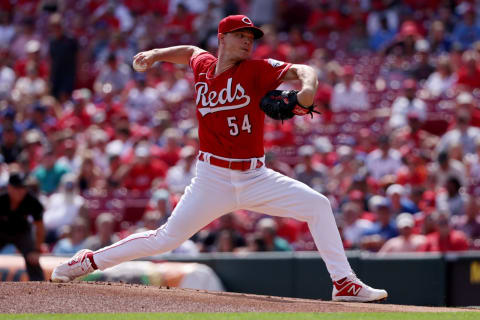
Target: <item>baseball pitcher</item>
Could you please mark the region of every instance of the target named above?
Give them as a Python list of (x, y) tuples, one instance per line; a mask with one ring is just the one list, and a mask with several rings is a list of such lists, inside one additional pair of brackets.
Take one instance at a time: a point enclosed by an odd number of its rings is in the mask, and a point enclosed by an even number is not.
[[(123, 262), (172, 250), (212, 221), (229, 212), (244, 209), (276, 216), (293, 218), (307, 222), (319, 252), (325, 262), (333, 282), (332, 299), (338, 301), (370, 302), (385, 299), (388, 292), (369, 287), (356, 277), (347, 260), (328, 199), (304, 184), (265, 167), (263, 138), (265, 113), (275, 119), (282, 120), (314, 112), (312, 105), (317, 86), (316, 73), (311, 67), (299, 64), (292, 64), (271, 59), (261, 60), (250, 60), (254, 40), (262, 37), (263, 33), (247, 16), (235, 15), (224, 18), (218, 25), (218, 57), (194, 46), (185, 45), (152, 50), (138, 53), (134, 58), (134, 68), (138, 71), (145, 71), (158, 61), (189, 65), (194, 73), (196, 113), (198, 119), (200, 147), (195, 177), (166, 223), (157, 230), (134, 234), (112, 245), (94, 252), (82, 249), (69, 260), (55, 268), (52, 274), (52, 281), (63, 282), (69, 281), (98, 269), (103, 270)], [(300, 80), (302, 90), (285, 92), (272, 91), (283, 81)]]

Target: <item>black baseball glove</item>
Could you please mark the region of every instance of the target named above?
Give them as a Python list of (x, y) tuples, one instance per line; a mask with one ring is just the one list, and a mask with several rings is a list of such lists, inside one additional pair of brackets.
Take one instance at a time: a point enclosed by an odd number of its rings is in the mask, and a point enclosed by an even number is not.
[(313, 118), (313, 113), (321, 113), (313, 109), (314, 105), (309, 106), (307, 107), (300, 105), (297, 99), (297, 90), (284, 91), (280, 90), (272, 90), (267, 93), (261, 100), (260, 104), (260, 108), (271, 118), (277, 120), (284, 120), (293, 118), (296, 115), (303, 115), (310, 114)]

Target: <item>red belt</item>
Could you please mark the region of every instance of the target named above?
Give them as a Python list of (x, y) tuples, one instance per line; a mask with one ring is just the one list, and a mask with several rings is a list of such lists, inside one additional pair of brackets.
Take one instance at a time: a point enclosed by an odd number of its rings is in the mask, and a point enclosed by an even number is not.
[[(251, 164), (253, 160), (244, 160), (240, 161), (236, 160), (234, 161), (224, 160), (216, 157), (212, 155), (209, 162), (212, 166), (213, 165), (234, 170), (242, 171), (246, 171), (251, 169)], [(261, 161), (257, 159), (257, 163), (255, 168), (259, 168), (263, 165), (262, 161)], [(205, 159), (203, 153), (200, 153), (199, 157), (197, 158), (201, 161), (205, 161)]]

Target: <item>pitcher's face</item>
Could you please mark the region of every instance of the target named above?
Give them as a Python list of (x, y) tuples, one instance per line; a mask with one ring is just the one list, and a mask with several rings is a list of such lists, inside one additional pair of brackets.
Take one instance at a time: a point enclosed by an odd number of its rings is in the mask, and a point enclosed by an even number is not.
[(239, 61), (247, 59), (250, 57), (252, 51), (254, 39), (254, 35), (253, 32), (247, 29), (239, 29), (241, 30), (231, 32), (224, 34), (220, 34), (220, 41), (223, 46), (223, 49), (227, 55), (229, 57), (233, 60), (237, 60)]

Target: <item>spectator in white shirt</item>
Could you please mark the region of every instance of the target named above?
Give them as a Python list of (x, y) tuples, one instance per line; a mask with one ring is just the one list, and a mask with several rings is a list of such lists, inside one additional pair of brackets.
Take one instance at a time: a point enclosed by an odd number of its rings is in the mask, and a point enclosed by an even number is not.
[(15, 84), (14, 91), (13, 95), (18, 102), (20, 106), (25, 107), (32, 104), (45, 94), (46, 94), (48, 87), (47, 82), (39, 76), (38, 71), (38, 65), (32, 61), (27, 64), (27, 75), (18, 79)]
[(59, 158), (57, 162), (67, 168), (71, 173), (78, 174), (81, 168), (82, 164), (82, 158), (77, 152), (77, 142), (73, 139), (66, 139), (63, 143), (64, 152), (63, 156)]
[(109, 212), (105, 212), (98, 215), (95, 221), (96, 234), (91, 236), (87, 238), (84, 244), (86, 248), (93, 250), (97, 250), (104, 247), (108, 246), (120, 240), (118, 236), (114, 233), (115, 223), (115, 218), (113, 214)]
[(302, 162), (295, 166), (295, 171), (297, 179), (302, 182), (306, 184), (316, 190), (320, 192), (325, 192), (325, 185), (327, 181), (327, 169), (325, 165), (312, 161), (315, 154), (315, 148), (310, 145), (306, 145), (299, 148), (298, 154), (301, 158)]
[(170, 194), (168, 190), (162, 188), (155, 190), (152, 194), (151, 198), (149, 200), (147, 207), (153, 210), (157, 211), (161, 213), (165, 223), (173, 210), (173, 205), (170, 199)]
[(15, 35), (11, 41), (12, 41), (9, 45), (10, 54), (17, 59), (23, 59), (27, 57), (26, 44), (31, 40), (36, 40), (43, 44), (45, 42), (42, 38), (39, 32), (40, 28), (36, 28), (37, 21), (32, 17), (26, 17), (18, 26), (17, 31)]
[(48, 235), (52, 240), (60, 235), (62, 228), (73, 224), (76, 218), (81, 217), (86, 217), (87, 213), (84, 207), (85, 201), (83, 197), (79, 194), (76, 175), (70, 174), (65, 174), (62, 178), (58, 192), (54, 193), (50, 196), (46, 205), (45, 212), (43, 217), (46, 230)]
[(117, 59), (116, 55), (112, 53), (107, 57), (107, 62), (100, 71), (98, 76), (95, 81), (94, 88), (97, 93), (105, 91), (104, 85), (110, 85), (111, 87), (107, 89), (112, 92), (117, 93), (124, 89), (130, 77), (131, 71), (130, 67), (124, 63), (120, 63)]
[(149, 86), (147, 86), (145, 76), (142, 74), (137, 73), (135, 76), (136, 78), (136, 86), (129, 91), (127, 96), (126, 107), (128, 111), (128, 115), (130, 122), (145, 123), (150, 121), (154, 116), (156, 112), (160, 108), (160, 104), (158, 95), (156, 89)]
[(0, 48), (0, 100), (5, 99), (9, 99), (13, 87), (15, 82), (16, 78), (15, 72), (7, 65), (8, 59), (8, 48)]
[(345, 66), (343, 69), (342, 82), (336, 84), (333, 90), (332, 96), (331, 107), (333, 112), (349, 111), (354, 110), (365, 110), (369, 108), (369, 104), (366, 91), (362, 84), (359, 82), (354, 80), (354, 71), (353, 67), (349, 66)]
[(185, 77), (184, 71), (175, 67), (171, 65), (161, 65), (164, 72), (164, 78), (156, 87), (158, 96), (161, 100), (163, 105), (168, 109), (177, 110), (179, 104), (185, 99), (191, 95), (191, 90), (189, 81)]
[(413, 234), (414, 220), (413, 216), (409, 213), (400, 213), (396, 219), (396, 224), (400, 235), (389, 240), (383, 245), (378, 254), (394, 253), (403, 252), (417, 252), (426, 241), (426, 237), (423, 235)]
[(176, 13), (178, 9), (178, 5), (181, 4), (185, 6), (189, 12), (191, 12), (195, 14), (199, 14), (205, 12), (207, 8), (209, 1), (187, 0), (169, 0), (168, 9), (168, 15), (172, 15)]
[(369, 172), (374, 179), (379, 180), (383, 177), (387, 175), (395, 175), (402, 165), (400, 152), (390, 147), (390, 136), (381, 136), (379, 139), (379, 148), (369, 153), (366, 159), (366, 165)]
[(439, 194), (436, 200), (436, 207), (440, 210), (449, 212), (453, 215), (458, 215), (460, 216), (465, 215), (469, 201), (469, 196), (464, 192), (460, 190), (462, 186), (459, 179), (453, 176), (448, 178), (446, 183), (444, 186), (446, 192), (443, 192)]
[(343, 228), (342, 230), (343, 238), (347, 241), (354, 247), (358, 247), (362, 236), (366, 231), (373, 227), (373, 223), (368, 220), (360, 218), (362, 211), (361, 207), (355, 203), (351, 202), (347, 202), (342, 206), (341, 211), (342, 216), (343, 220)]
[(476, 147), (476, 140), (480, 138), (480, 129), (476, 127), (469, 125), (471, 118), (469, 112), (463, 109), (458, 111), (456, 119), (456, 124), (455, 128), (445, 133), (441, 138), (438, 144), (436, 149), (438, 153), (446, 151), (449, 151), (451, 147), (457, 144), (461, 145), (463, 149), (464, 155), (467, 154), (475, 153)]
[(167, 173), (166, 181), (171, 191), (175, 193), (183, 194), (186, 187), (190, 184), (191, 180), (195, 175), (195, 165), (194, 167), (196, 151), (192, 146), (184, 146), (180, 152), (180, 160), (175, 166), (170, 168)]
[(423, 122), (426, 120), (426, 107), (425, 102), (420, 99), (416, 97), (417, 87), (417, 82), (413, 79), (406, 79), (403, 83), (404, 95), (396, 98), (392, 105), (392, 110), (389, 125), (391, 129), (396, 129), (404, 127), (408, 124), (407, 117), (409, 113), (413, 112), (417, 114), (420, 121)]
[(449, 154), (445, 151), (438, 154), (437, 162), (430, 164), (428, 168), (429, 175), (433, 175), (435, 179), (436, 188), (441, 188), (445, 186), (447, 182), (450, 177), (454, 177), (458, 178), (462, 186), (465, 186), (466, 180), (466, 171), (465, 167), (462, 162), (450, 158)]
[(425, 83), (425, 87), (429, 92), (431, 96), (436, 97), (443, 96), (447, 92), (452, 89), (456, 82), (457, 78), (456, 74), (453, 71), (450, 59), (447, 55), (443, 55), (438, 58), (436, 67), (436, 71), (429, 76)]
[(14, 39), (16, 32), (14, 25), (11, 22), (11, 14), (6, 11), (0, 11), (0, 47), (3, 48), (7, 48), (11, 43), (12, 39)]

